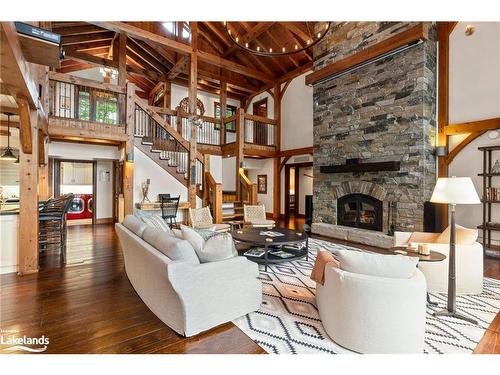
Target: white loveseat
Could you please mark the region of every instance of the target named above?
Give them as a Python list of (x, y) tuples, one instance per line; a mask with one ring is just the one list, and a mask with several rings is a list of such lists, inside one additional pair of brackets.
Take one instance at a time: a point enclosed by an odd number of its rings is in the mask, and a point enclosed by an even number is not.
[(189, 249), (191, 245), (185, 240), (174, 238), (162, 242), (163, 252), (165, 246), (170, 247), (174, 254), (190, 253), (190, 256), (185, 259), (172, 260), (163, 253), (142, 238), (145, 232), (145, 225), (136, 217), (128, 215), (122, 224), (115, 225), (124, 256), (126, 273), (134, 289), (153, 313), (173, 330), (184, 336), (191, 336), (259, 309), (262, 301), (262, 285), (258, 277), (258, 269), (257, 264), (239, 256), (216, 262), (200, 263)]
[[(470, 245), (456, 245), (456, 290), (457, 294), (481, 294), (483, 289), (483, 248), (481, 243), (475, 242)], [(439, 262), (420, 262), (418, 266), (426, 278), (428, 290), (429, 292), (448, 293), (448, 283), (449, 243), (436, 243), (434, 242), (439, 234), (431, 233), (417, 233), (424, 243), (428, 243), (429, 249), (444, 254), (446, 259)], [(406, 246), (412, 234), (411, 232), (395, 232), (394, 237), (394, 246)]]
[(371, 354), (414, 353), (422, 353), (424, 344), (426, 303), (426, 282), (422, 273), (417, 268), (411, 278), (403, 279), (384, 277), (348, 272), (328, 263), (325, 268), (325, 279), (324, 286), (317, 282), (316, 299), (322, 323), (329, 336), (338, 344), (355, 352)]

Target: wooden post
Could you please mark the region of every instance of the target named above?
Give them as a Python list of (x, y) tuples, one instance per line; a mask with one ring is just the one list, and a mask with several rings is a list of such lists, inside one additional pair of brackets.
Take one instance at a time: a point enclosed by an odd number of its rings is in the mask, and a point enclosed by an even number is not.
[(49, 166), (48, 159), (48, 137), (44, 136), (42, 132), (38, 129), (38, 161), (39, 165), (38, 172), (38, 195), (39, 199), (45, 200), (51, 197), (50, 184)]
[(214, 219), (215, 223), (219, 224), (222, 223), (222, 211), (222, 185), (221, 183), (217, 183), (216, 185), (215, 183), (214, 198)]
[(120, 33), (118, 43), (118, 56), (116, 56), (118, 63), (118, 86), (125, 87), (127, 81), (126, 70), (126, 53), (127, 47), (126, 45), (127, 41), (127, 37), (125, 33)]
[(197, 84), (197, 55), (196, 53), (197, 49), (198, 27), (197, 22), (191, 22), (191, 41), (192, 51), (190, 55), (189, 93), (189, 108), (191, 123), (191, 130), (189, 154), (189, 169), (188, 192), (188, 199), (191, 207), (196, 209), (196, 165), (197, 143), (197, 127), (194, 122), (196, 120)]
[(124, 209), (124, 215), (133, 214), (134, 188), (134, 139), (135, 103), (134, 99), (135, 93), (135, 85), (131, 83), (127, 83), (126, 130), (128, 138), (125, 144), (125, 157), (123, 171), (123, 187)]
[(165, 81), (164, 86), (163, 106), (165, 108), (171, 108), (171, 82), (169, 81)]
[[(31, 273), (38, 272), (38, 193), (37, 189), (38, 179), (38, 142), (32, 142), (31, 149), (31, 153), (27, 153), (22, 146), (19, 151), (20, 167), (20, 194), (19, 231), (19, 249), (18, 254), (19, 274), (23, 275)], [(28, 121), (28, 124), (20, 124), (26, 131), (29, 129), (31, 139), (36, 139), (38, 130), (37, 127), (38, 116), (36, 110), (29, 110), (28, 115), (20, 116), (20, 121), (24, 122)], [(23, 99), (18, 98), (18, 105), (21, 109), (27, 106), (27, 102)]]
[[(274, 157), (273, 178), (274, 183), (273, 194), (273, 217), (276, 219), (280, 217), (281, 203), (281, 195), (280, 162), (281, 157)], [(281, 99), (282, 97), (281, 84), (277, 84), (274, 89), (274, 117), (276, 121), (274, 136), (275, 138), (276, 151), (277, 155), (279, 155), (281, 144)]]
[(227, 100), (227, 83), (224, 76), (224, 70), (222, 73), (222, 78), (220, 82), (220, 119), (221, 123), (220, 128), (220, 144), (223, 145), (226, 143), (226, 130), (224, 122), (225, 112), (226, 114)]
[(237, 200), (242, 200), (241, 192), (240, 177), (240, 169), (244, 159), (244, 126), (245, 122), (244, 111), (241, 107), (237, 109), (236, 128), (236, 148), (235, 152), (236, 160), (236, 171), (235, 175), (236, 189), (236, 194)]

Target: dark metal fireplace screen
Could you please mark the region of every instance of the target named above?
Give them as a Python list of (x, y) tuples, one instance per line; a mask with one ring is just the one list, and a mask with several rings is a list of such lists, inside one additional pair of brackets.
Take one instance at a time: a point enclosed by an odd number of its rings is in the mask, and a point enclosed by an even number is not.
[(349, 194), (338, 199), (337, 206), (337, 223), (341, 225), (373, 230), (379, 231), (383, 231), (383, 202), (373, 197), (363, 194)]

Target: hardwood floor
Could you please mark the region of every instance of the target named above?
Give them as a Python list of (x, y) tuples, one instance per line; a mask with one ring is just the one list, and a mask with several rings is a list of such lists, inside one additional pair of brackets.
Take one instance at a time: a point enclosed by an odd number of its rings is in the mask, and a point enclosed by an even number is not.
[[(165, 326), (144, 304), (135, 292), (126, 276), (121, 251), (112, 225), (99, 225), (94, 228), (90, 226), (70, 227), (68, 235), (68, 264), (62, 268), (58, 268), (58, 254), (49, 252), (42, 255), (40, 259), (41, 269), (39, 273), (20, 277), (13, 274), (0, 276), (0, 328), (4, 331), (17, 330), (17, 336), (37, 337), (43, 335), (51, 339), (46, 353), (247, 353), (256, 354), (265, 352), (232, 323), (225, 324), (209, 331), (191, 338), (182, 337)], [(498, 314), (476, 349), (475, 353), (500, 353), (500, 314)], [(487, 258), (485, 262), (485, 276), (500, 278), (500, 261)], [(303, 219), (278, 222), (281, 227), (300, 228), (303, 224)]]

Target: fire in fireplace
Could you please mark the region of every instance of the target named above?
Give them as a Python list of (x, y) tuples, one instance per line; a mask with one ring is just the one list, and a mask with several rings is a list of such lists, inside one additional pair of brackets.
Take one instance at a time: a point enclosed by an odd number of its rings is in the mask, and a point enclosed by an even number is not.
[(338, 199), (337, 206), (337, 223), (341, 225), (373, 230), (379, 231), (383, 231), (383, 203), (382, 201), (368, 195), (356, 193), (345, 195)]

